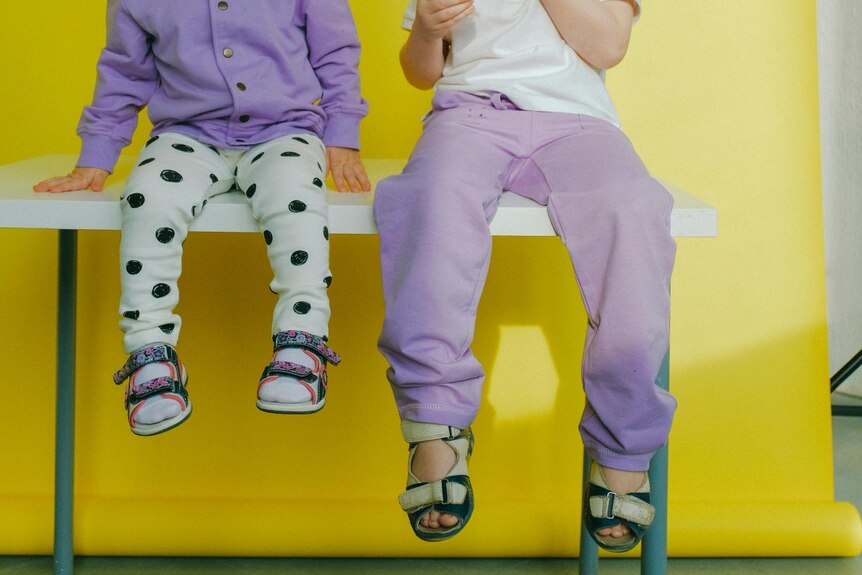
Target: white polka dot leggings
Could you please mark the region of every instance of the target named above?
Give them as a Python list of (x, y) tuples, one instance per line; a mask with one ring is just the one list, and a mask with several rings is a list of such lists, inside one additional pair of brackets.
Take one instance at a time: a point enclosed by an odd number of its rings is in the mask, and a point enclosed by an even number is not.
[(137, 165), (130, 176), (122, 199), (121, 280), (120, 326), (124, 334), (124, 348), (127, 353), (153, 343), (177, 344), (182, 320), (173, 310), (180, 299), (177, 284), (182, 268), (182, 246), (191, 223), (205, 208), (209, 198), (228, 191), (236, 184), (251, 204), (253, 216), (260, 224), (274, 276), (269, 288), (279, 297), (273, 315), (273, 333), (295, 329), (326, 337), (330, 312), (326, 290), (332, 281), (329, 269), (328, 212), (323, 181), (325, 172), (325, 150), (319, 138), (304, 134), (282, 137), (246, 150), (220, 150), (183, 135), (165, 132), (149, 141), (141, 152)]

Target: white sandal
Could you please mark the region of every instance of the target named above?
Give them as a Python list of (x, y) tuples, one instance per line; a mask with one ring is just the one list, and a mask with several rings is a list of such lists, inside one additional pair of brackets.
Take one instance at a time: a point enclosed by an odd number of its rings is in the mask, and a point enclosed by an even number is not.
[[(472, 488), (467, 469), (467, 463), (472, 453), (474, 439), (470, 428), (460, 429), (444, 425), (403, 420), (401, 423), (402, 435), (409, 445), (407, 490), (399, 496), (399, 503), (408, 516), (412, 528), (417, 537), (425, 541), (433, 542), (446, 540), (456, 535), (464, 528), (471, 517), (474, 505)], [(437, 439), (444, 441), (456, 453), (456, 462), (445, 478), (431, 482), (422, 482), (412, 474), (412, 464), (418, 443)], [(452, 515), (459, 519), (455, 526), (433, 528), (422, 526), (421, 519), (432, 510)]]

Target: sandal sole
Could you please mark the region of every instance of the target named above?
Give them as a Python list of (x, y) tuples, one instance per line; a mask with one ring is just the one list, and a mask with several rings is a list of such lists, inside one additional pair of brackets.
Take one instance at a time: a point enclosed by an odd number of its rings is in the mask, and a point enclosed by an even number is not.
[(140, 436), (151, 436), (160, 434), (175, 428), (187, 420), (191, 416), (192, 408), (191, 402), (189, 401), (187, 409), (174, 417), (155, 424), (140, 424), (130, 428), (133, 434)]
[(289, 415), (305, 415), (317, 413), (325, 406), (325, 399), (316, 404), (288, 404), (276, 402), (269, 402), (257, 400), (256, 405), (259, 410), (267, 413)]

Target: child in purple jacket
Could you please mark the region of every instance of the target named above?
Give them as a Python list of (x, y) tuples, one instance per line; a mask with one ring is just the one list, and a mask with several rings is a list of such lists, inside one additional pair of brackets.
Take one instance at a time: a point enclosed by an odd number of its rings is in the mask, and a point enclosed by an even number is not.
[(324, 407), (327, 363), (337, 364), (341, 360), (328, 346), (329, 303), (326, 291), (332, 280), (328, 265), (328, 212), (323, 179), (330, 172), (339, 191), (369, 190), (370, 185), (358, 153), (360, 120), (367, 114), (367, 103), (361, 98), (358, 70), (360, 46), (347, 0), (186, 0), (109, 0), (107, 41), (98, 63), (98, 79), (92, 104), (84, 110), (78, 128), (83, 147), (75, 169), (67, 175), (46, 180), (33, 187), (38, 191), (53, 192), (88, 189), (100, 192), (122, 149), (130, 142), (140, 110), (146, 105), (153, 129), (122, 194), (121, 285), (120, 323), (129, 360), (113, 379), (118, 385), (128, 380), (125, 403), (132, 433), (149, 436), (176, 427), (190, 415), (192, 406), (186, 389), (187, 373), (175, 350), (182, 322), (176, 313), (183, 243), (190, 225), (212, 197), (238, 187), (247, 199), (261, 229), (275, 277), (269, 287), (278, 297), (272, 324), (274, 355), (258, 383), (257, 406), (264, 411), (279, 413), (312, 413)]

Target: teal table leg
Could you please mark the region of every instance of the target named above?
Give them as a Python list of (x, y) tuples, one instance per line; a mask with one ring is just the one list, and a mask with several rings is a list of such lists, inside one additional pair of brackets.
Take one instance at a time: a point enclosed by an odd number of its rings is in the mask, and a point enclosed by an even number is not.
[[(648, 530), (642, 542), (641, 557), (641, 575), (666, 575), (667, 569), (667, 512), (668, 490), (668, 450), (666, 446), (656, 452), (650, 463), (649, 473), (651, 488), (651, 502), (656, 510), (656, 516), (652, 525)], [(589, 536), (586, 529), (582, 526), (581, 533), (581, 547), (579, 561), (579, 575), (598, 575), (598, 546)], [(655, 384), (665, 390), (669, 390), (669, 351), (665, 356)], [(584, 490), (589, 481), (591, 459), (585, 450), (584, 455), (583, 484)]]
[(73, 549), (73, 507), (75, 378), (76, 356), (76, 312), (77, 230), (59, 230), (58, 280), (57, 373), (55, 463), (54, 570), (56, 575), (71, 575), (73, 571), (74, 554)]
[[(579, 575), (598, 575), (598, 546), (589, 535), (587, 530), (583, 524), (583, 512), (582, 509), (580, 514), (582, 524), (580, 542), (579, 569)], [(590, 473), (591, 459), (585, 448), (583, 458), (584, 462), (583, 475), (582, 492), (585, 492), (589, 479)]]
[[(641, 575), (665, 575), (667, 571), (667, 515), (668, 493), (668, 449), (666, 445), (655, 453), (651, 461), (649, 472), (651, 488), (651, 504), (656, 508), (656, 514), (653, 524), (647, 531), (642, 542)], [(665, 357), (655, 384), (665, 390), (669, 390), (669, 351)]]

